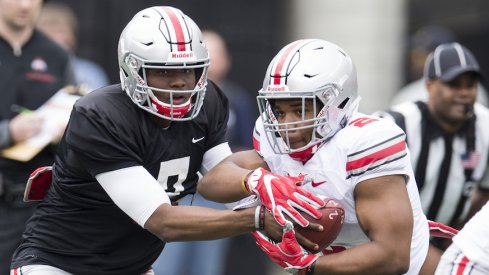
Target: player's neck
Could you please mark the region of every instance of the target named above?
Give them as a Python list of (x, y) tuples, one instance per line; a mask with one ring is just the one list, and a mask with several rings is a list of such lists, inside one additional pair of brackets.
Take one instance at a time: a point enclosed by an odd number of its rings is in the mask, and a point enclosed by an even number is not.
[(171, 125), (171, 121), (169, 120), (164, 119), (154, 115), (150, 114), (150, 117), (153, 122), (160, 128), (165, 130), (169, 128)]

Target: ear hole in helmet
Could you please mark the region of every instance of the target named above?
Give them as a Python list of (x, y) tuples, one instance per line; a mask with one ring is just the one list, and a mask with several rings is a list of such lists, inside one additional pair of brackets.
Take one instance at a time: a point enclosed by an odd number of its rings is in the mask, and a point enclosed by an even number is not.
[(196, 68), (195, 71), (195, 84), (196, 82), (197, 84), (200, 79), (203, 73), (203, 68)]
[(338, 106), (339, 109), (343, 109), (349, 101), (350, 99), (349, 97), (347, 98), (342, 102)]
[(270, 106), (270, 109), (275, 117), (277, 117), (277, 113), (275, 107), (276, 100), (273, 99), (269, 99), (267, 100)]
[(323, 109), (324, 105), (324, 103), (316, 97), (316, 101), (315, 99), (316, 105), (316, 114), (314, 115), (318, 115), (321, 110)]

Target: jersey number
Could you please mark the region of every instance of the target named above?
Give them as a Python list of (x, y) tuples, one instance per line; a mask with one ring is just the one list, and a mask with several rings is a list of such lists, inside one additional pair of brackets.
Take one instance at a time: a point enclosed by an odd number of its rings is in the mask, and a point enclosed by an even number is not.
[[(178, 195), (184, 190), (183, 182), (184, 182), (187, 176), (189, 170), (190, 158), (189, 156), (182, 158), (161, 162), (158, 176), (158, 181), (169, 195), (170, 197)], [(169, 189), (169, 187), (173, 187), (174, 191)]]
[(349, 123), (349, 125), (352, 125), (358, 127), (362, 127), (372, 122), (378, 121), (378, 119), (372, 118), (362, 117), (364, 118), (359, 118), (354, 120)]

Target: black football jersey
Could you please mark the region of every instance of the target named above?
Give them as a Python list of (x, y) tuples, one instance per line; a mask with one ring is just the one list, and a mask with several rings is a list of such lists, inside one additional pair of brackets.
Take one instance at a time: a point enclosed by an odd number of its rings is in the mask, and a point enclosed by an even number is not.
[(173, 122), (168, 129), (162, 129), (150, 118), (151, 114), (139, 108), (125, 93), (119, 85), (110, 86), (93, 92), (78, 100), (73, 109), (67, 129), (59, 147), (53, 170), (53, 183), (45, 199), (40, 204), (29, 221), (23, 237), (23, 242), (14, 255), (13, 266), (41, 263), (49, 264), (75, 274), (141, 274), (148, 269), (162, 251), (164, 243), (151, 233), (138, 225), (118, 207), (114, 203), (96, 180), (95, 175), (105, 172), (140, 165), (147, 169), (165, 189), (172, 201), (195, 192), (203, 156), (207, 150), (226, 141), (225, 137), (228, 114), (228, 106), (227, 99), (217, 87), (210, 82), (207, 88), (204, 104), (198, 116), (191, 121)]

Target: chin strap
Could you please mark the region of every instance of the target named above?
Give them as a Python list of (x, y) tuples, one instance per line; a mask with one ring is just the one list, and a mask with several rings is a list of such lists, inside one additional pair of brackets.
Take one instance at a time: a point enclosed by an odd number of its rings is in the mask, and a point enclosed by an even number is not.
[(320, 144), (316, 144), (312, 146), (306, 148), (300, 151), (289, 153), (289, 156), (295, 160), (300, 161), (304, 163), (311, 159), (313, 155), (314, 155), (321, 144), (320, 142)]

